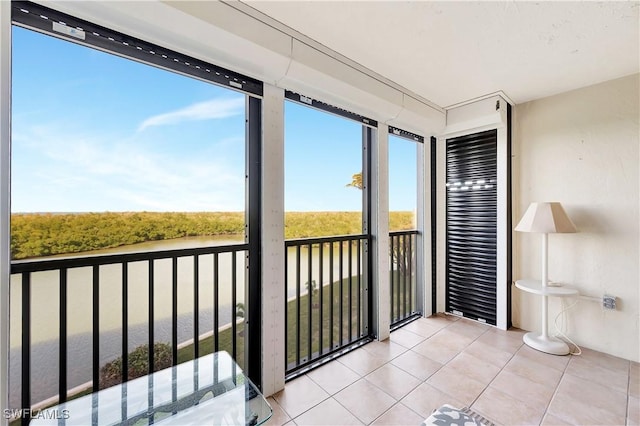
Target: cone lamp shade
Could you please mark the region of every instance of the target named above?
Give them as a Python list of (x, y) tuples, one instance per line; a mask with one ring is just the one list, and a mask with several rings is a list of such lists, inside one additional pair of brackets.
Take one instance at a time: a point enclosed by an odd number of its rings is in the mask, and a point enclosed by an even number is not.
[(514, 230), (521, 232), (544, 233), (574, 233), (578, 231), (575, 226), (569, 218), (559, 202), (533, 202), (528, 208), (518, 224)]
[(569, 353), (569, 347), (562, 341), (548, 335), (548, 298), (545, 291), (549, 284), (548, 277), (548, 233), (574, 233), (578, 231), (559, 202), (533, 202), (528, 208), (515, 228), (517, 232), (542, 233), (542, 261), (541, 276), (542, 298), (542, 330), (540, 334), (533, 332), (526, 334), (523, 339), (526, 344), (533, 348), (543, 352), (558, 355), (565, 355)]

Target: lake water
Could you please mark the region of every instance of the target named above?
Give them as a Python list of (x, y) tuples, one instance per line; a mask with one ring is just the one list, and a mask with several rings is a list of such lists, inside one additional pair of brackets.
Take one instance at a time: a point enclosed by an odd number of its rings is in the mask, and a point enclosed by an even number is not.
[[(37, 402), (57, 394), (59, 313), (59, 271), (31, 273), (32, 402)], [(70, 389), (91, 380), (92, 344), (92, 268), (70, 268), (67, 279), (68, 311), (67, 327), (68, 339), (68, 383)], [(122, 335), (122, 265), (116, 264), (100, 266), (100, 320), (100, 366), (121, 355)], [(131, 262), (128, 267), (128, 351), (148, 342), (148, 262)], [(171, 342), (172, 262), (168, 259), (154, 261), (154, 342)], [(21, 286), (20, 275), (11, 278), (10, 305), (11, 312), (10, 335), (10, 407), (20, 407), (21, 341)], [(178, 342), (184, 342), (193, 338), (194, 310), (194, 262), (192, 257), (178, 258)], [(242, 236), (194, 237), (145, 243), (72, 255), (81, 256), (113, 253), (144, 252), (242, 243)], [(213, 255), (202, 255), (199, 259), (199, 330), (202, 334), (213, 331)], [(232, 254), (219, 254), (219, 303), (217, 312), (220, 326), (230, 323), (235, 311), (232, 306)], [(236, 266), (237, 283), (236, 296), (238, 302), (244, 302), (244, 277), (246, 265), (244, 253), (237, 253)], [(288, 276), (290, 284), (287, 293), (289, 298), (296, 296), (296, 248), (288, 248)], [(309, 279), (309, 252), (304, 247), (300, 252), (301, 293), (307, 293), (305, 284)], [(319, 283), (319, 253), (316, 247), (312, 252), (311, 279)], [(329, 283), (330, 258), (329, 249), (323, 251), (323, 286)], [(336, 245), (333, 255), (333, 280), (339, 280), (339, 252)], [(347, 277), (348, 252), (345, 248), (343, 255), (343, 275)], [(356, 275), (356, 249), (352, 253), (353, 269), (351, 274)]]

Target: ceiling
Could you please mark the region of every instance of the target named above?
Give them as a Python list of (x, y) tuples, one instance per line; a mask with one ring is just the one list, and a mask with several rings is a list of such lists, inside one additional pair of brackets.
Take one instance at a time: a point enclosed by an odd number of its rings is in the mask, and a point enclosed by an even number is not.
[(265, 15), (442, 107), (448, 107), (465, 101), (501, 91), (517, 104), (640, 72), (640, 55), (639, 2), (437, 2), (415, 1), (245, 1), (243, 7), (259, 15)]

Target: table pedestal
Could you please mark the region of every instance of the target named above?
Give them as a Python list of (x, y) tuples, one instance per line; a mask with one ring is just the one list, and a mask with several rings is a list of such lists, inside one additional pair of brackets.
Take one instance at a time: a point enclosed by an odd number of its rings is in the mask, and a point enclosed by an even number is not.
[(564, 342), (556, 338), (548, 336), (546, 338), (540, 334), (535, 332), (531, 332), (524, 335), (523, 338), (524, 343), (536, 350), (555, 355), (567, 355), (570, 351), (568, 345)]
[(571, 297), (576, 296), (580, 293), (575, 289), (569, 287), (556, 285), (543, 286), (540, 280), (517, 280), (516, 287), (526, 292), (540, 295), (542, 298), (542, 333), (532, 332), (528, 333), (523, 336), (524, 343), (533, 348), (539, 351), (555, 355), (566, 355), (570, 353), (569, 346), (561, 340), (548, 335), (547, 306), (547, 298), (551, 296), (556, 297)]

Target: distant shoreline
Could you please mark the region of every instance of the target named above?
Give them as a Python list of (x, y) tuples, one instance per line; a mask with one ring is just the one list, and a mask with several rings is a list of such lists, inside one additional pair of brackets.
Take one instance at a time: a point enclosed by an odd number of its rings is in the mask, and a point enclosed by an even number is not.
[[(33, 212), (31, 213), (11, 213), (11, 254), (13, 260), (25, 259), (56, 255), (88, 252), (153, 241), (169, 240), (187, 237), (223, 236), (242, 235), (245, 229), (245, 212), (79, 212), (70, 213), (58, 212)], [(330, 212), (285, 212), (285, 238), (289, 239), (361, 233), (362, 216), (360, 212)], [(414, 212), (390, 212), (390, 228), (396, 230), (414, 229)]]

